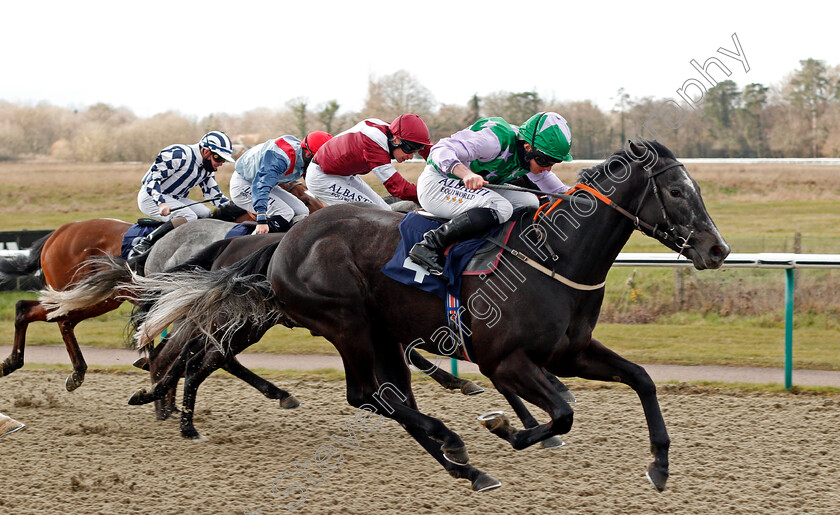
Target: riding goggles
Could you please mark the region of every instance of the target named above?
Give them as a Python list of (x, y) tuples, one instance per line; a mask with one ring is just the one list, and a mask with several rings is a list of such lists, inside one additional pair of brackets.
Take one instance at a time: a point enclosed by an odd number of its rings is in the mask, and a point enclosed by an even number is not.
[(549, 156), (539, 151), (535, 150), (533, 158), (537, 164), (541, 167), (549, 167), (554, 165), (560, 162), (560, 161)]
[(399, 146), (402, 151), (407, 154), (411, 154), (422, 150), (425, 146), (424, 144), (403, 140)]

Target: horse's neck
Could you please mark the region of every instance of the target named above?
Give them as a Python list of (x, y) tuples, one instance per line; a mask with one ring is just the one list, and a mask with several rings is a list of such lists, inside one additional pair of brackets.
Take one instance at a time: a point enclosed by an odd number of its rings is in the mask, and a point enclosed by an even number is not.
[[(592, 214), (585, 215), (567, 206), (563, 214), (543, 218), (543, 224), (563, 224), (563, 230), (557, 231), (547, 230), (549, 247), (556, 252), (565, 255), (560, 266), (569, 276), (581, 279), (586, 278), (592, 285), (603, 281), (616, 258), (630, 237), (634, 229), (632, 221), (600, 200), (595, 200), (596, 206)], [(638, 197), (643, 194), (645, 180), (634, 178), (607, 190), (613, 203), (635, 213)], [(594, 189), (604, 192), (598, 186), (593, 184)]]

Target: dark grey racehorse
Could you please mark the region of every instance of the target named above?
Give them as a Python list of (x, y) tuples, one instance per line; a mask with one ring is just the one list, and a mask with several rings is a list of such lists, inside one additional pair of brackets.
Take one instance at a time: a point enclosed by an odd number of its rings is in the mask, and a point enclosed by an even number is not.
[[(635, 228), (688, 257), (697, 269), (719, 268), (730, 251), (706, 210), (697, 184), (667, 148), (655, 141), (632, 142), (598, 166), (580, 171), (576, 194), (597, 198), (594, 209), (585, 209), (571, 201), (562, 203), (549, 212), (531, 210), (521, 215), (506, 252), (511, 269), (508, 289), (490, 289), (487, 277), (465, 277), (462, 292), (468, 310), (465, 314), (480, 371), (495, 383), (545, 410), (551, 421), (523, 430), (514, 429), (505, 416), (494, 412), (479, 419), (494, 434), (520, 449), (571, 430), (574, 412), (545, 375), (543, 368), (558, 376), (621, 382), (637, 391), (646, 416), (653, 458), (646, 475), (658, 491), (664, 490), (669, 471), (669, 439), (656, 396), (656, 387), (643, 368), (622, 358), (592, 338), (604, 296), (603, 284), (611, 265)], [(423, 349), (440, 351), (432, 335), (447, 325), (438, 297), (392, 281), (380, 271), (397, 247), (399, 216), (383, 211), (337, 206), (319, 211), (293, 228), (278, 246), (268, 265), (267, 274), (273, 294), (265, 297), (264, 312), (285, 319), (326, 337), (337, 348), (344, 362), (349, 404), (396, 420), (454, 477), (469, 479), (475, 491), (500, 486), (498, 480), (470, 465), (464, 441), (441, 421), (419, 411), (411, 391), (410, 374), (403, 355), (404, 346), (419, 340)], [(223, 306), (216, 295), (225, 284), (221, 282), (204, 295), (212, 304), (194, 303), (188, 322), (202, 328), (222, 313), (232, 327), (259, 313), (258, 299), (236, 296)]]
[[(150, 353), (149, 363), (154, 385), (150, 391), (140, 389), (129, 399), (129, 404), (144, 404), (171, 395), (181, 376), (185, 375), (183, 406), (180, 422), (182, 436), (193, 439), (201, 438), (193, 424), (193, 414), (197, 389), (210, 373), (221, 368), (244, 380), (269, 398), (280, 400), (280, 406), (287, 409), (297, 407), (299, 402), (294, 396), (247, 370), (236, 358), (237, 354), (260, 339), (266, 331), (275, 325), (275, 319), (262, 324), (247, 323), (236, 329), (236, 336), (231, 344), (223, 349), (208, 345), (202, 335), (192, 335), (177, 329)], [(93, 257), (87, 264), (97, 271), (78, 283), (74, 288), (60, 292), (43, 292), (42, 301), (59, 313), (75, 309), (83, 309), (86, 305), (99, 302), (117, 292), (118, 296), (128, 295), (140, 278), (133, 274), (125, 261), (111, 257)], [(245, 236), (214, 242), (164, 275), (173, 275), (182, 270), (219, 270), (257, 252), (270, 257), (277, 244), (283, 237), (283, 233)], [(470, 381), (455, 377), (438, 368), (429, 375), (448, 389), (458, 389), (466, 395), (481, 393), (482, 389)], [(143, 291), (146, 301), (134, 315), (143, 314), (156, 299), (157, 292)], [(425, 370), (433, 366), (415, 350), (411, 355), (412, 361)], [(157, 274), (151, 274), (143, 283), (154, 283)], [(143, 341), (140, 346), (146, 348), (152, 347), (151, 342)], [(263, 275), (257, 283), (267, 284)]]

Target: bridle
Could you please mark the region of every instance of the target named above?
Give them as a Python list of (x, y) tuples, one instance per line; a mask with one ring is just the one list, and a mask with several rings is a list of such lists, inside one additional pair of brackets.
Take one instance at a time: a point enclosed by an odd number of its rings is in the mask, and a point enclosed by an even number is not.
[[(672, 243), (680, 249), (679, 256), (686, 249), (692, 246), (689, 244), (693, 231), (686, 237), (680, 235), (677, 227), (671, 220), (666, 211), (659, 187), (656, 183), (656, 177), (667, 171), (684, 165), (677, 161), (654, 172), (646, 167), (648, 172), (645, 190), (634, 215), (589, 185), (578, 183), (565, 194), (570, 195), (577, 191), (585, 191), (632, 221), (635, 229), (664, 243), (668, 242)], [(542, 243), (550, 255), (551, 270), (529, 258), (523, 253), (513, 249), (497, 238), (487, 237), (486, 239), (498, 246), (531, 267), (569, 287), (582, 291), (592, 291), (605, 287), (605, 281), (598, 284), (588, 285), (575, 282), (556, 272), (555, 264), (560, 258), (549, 244), (547, 236)], [(652, 225), (639, 217), (639, 213), (648, 194), (651, 189), (658, 203), (666, 227), (663, 231), (658, 225)], [(543, 204), (536, 212), (533, 217), (532, 226), (537, 226), (542, 233), (547, 234), (548, 230), (540, 225), (550, 212), (556, 208), (563, 199), (558, 199), (545, 212), (542, 218), (538, 216), (550, 203)]]
[[(588, 192), (596, 198), (632, 221), (635, 229), (664, 243), (671, 243), (679, 249), (680, 256), (687, 249), (692, 247), (689, 243), (694, 231), (684, 237), (680, 235), (677, 225), (673, 223), (668, 215), (663, 202), (661, 190), (656, 183), (656, 177), (672, 169), (684, 166), (681, 162), (675, 161), (671, 164), (655, 171), (645, 168), (648, 172), (645, 190), (634, 215), (614, 202), (608, 197), (587, 184), (577, 183), (567, 194), (582, 190)], [(645, 203), (645, 199), (651, 189), (658, 204), (665, 226), (664, 230), (660, 228), (659, 224), (653, 225), (639, 218), (639, 212)], [(544, 214), (547, 215), (558, 206), (561, 200), (556, 200)], [(539, 213), (549, 204), (543, 204), (534, 215), (534, 220), (539, 223)]]

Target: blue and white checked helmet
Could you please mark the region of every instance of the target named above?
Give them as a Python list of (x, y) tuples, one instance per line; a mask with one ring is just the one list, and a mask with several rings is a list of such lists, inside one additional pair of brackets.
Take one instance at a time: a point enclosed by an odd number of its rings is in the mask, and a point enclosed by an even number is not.
[(200, 148), (201, 147), (207, 148), (216, 153), (227, 161), (231, 162), (235, 162), (233, 155), (234, 152), (232, 143), (229, 137), (222, 131), (211, 131), (203, 136), (199, 143)]

